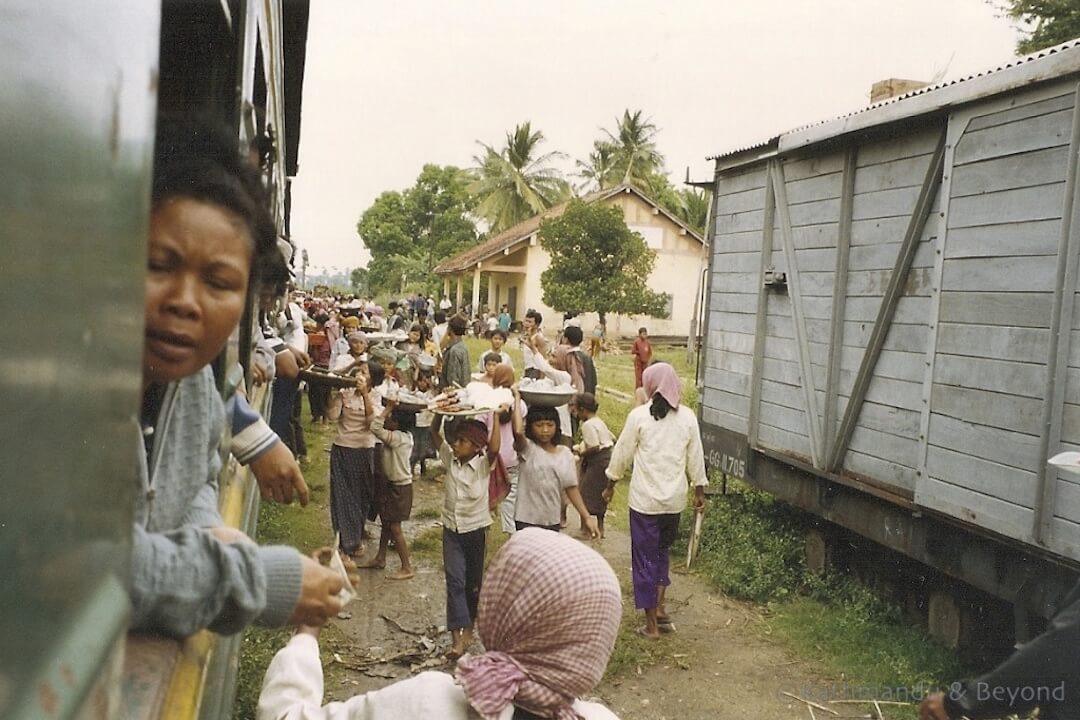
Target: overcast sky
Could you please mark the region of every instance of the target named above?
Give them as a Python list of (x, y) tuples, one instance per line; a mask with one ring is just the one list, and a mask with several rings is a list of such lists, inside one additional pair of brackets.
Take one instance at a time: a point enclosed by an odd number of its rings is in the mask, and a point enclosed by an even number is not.
[(546, 135), (545, 151), (558, 150), (570, 155), (565, 170), (586, 156), (602, 128), (612, 128), (624, 109), (641, 109), (659, 127), (658, 142), (673, 182), (680, 183), (689, 167), (692, 179), (708, 179), (712, 169), (705, 157), (867, 105), (871, 83), (887, 77), (953, 79), (1010, 61), (1018, 33), (986, 0), (542, 0), (396, 0), (315, 0), (311, 4), (298, 175), (293, 186), (293, 240), (308, 250), (312, 267), (357, 267), (369, 258), (355, 230), (358, 218), (382, 191), (409, 188), (426, 162), (470, 167), (478, 139), (501, 148), (506, 132), (526, 120)]

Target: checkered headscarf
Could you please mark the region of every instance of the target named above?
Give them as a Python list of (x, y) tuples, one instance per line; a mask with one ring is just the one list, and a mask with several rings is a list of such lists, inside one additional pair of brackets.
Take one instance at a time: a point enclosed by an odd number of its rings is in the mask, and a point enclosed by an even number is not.
[(545, 529), (528, 528), (514, 534), (490, 565), (480, 595), (478, 625), (480, 638), (487, 652), (477, 656), (465, 655), (458, 661), (456, 676), (471, 704), (487, 720), (496, 717), (510, 703), (536, 714), (558, 720), (575, 720), (580, 717), (572, 708), (573, 700), (596, 686), (604, 674), (620, 623), (622, 606), (619, 584), (608, 562), (589, 547), (573, 539)]

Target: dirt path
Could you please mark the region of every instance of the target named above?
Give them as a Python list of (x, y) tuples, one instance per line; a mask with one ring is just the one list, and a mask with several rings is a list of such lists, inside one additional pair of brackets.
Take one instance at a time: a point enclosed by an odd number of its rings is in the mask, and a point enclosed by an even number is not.
[[(679, 631), (654, 643), (631, 635), (616, 652), (629, 659), (629, 667), (616, 677), (604, 681), (593, 694), (624, 720), (695, 720), (699, 719), (780, 720), (811, 717), (805, 705), (781, 694), (785, 691), (798, 695), (827, 684), (810, 665), (793, 656), (765, 635), (758, 610), (714, 593), (696, 575), (679, 572), (668, 594), (669, 610)], [(440, 658), (450, 639), (441, 628), (445, 621), (444, 581), (439, 554), (430, 550), (418, 558), (416, 578), (408, 581), (388, 581), (380, 571), (364, 571), (358, 597), (324, 635), (323, 646), (334, 659), (327, 665), (326, 700), (337, 700), (382, 687), (409, 674), (412, 668), (451, 670)], [(626, 589), (629, 583), (629, 534), (610, 527), (606, 539), (595, 546), (612, 564)], [(414, 516), (431, 516), (440, 503), (441, 483), (420, 480), (415, 486)], [(414, 539), (437, 525), (434, 519), (408, 521), (405, 530)], [(632, 613), (635, 626), (640, 616), (627, 598), (623, 613)], [(397, 559), (392, 549), (388, 557), (390, 569), (397, 569)], [(397, 662), (375, 663), (377, 659), (403, 655)], [(639, 655), (647, 660), (636, 665)]]
[[(684, 570), (685, 557), (673, 562), (677, 566), (667, 596), (667, 606), (678, 632), (663, 637), (647, 650), (660, 656), (657, 663), (603, 682), (596, 693), (623, 720), (709, 720), (729, 718), (743, 720), (781, 720), (810, 717), (805, 705), (781, 694), (786, 691), (798, 695), (806, 688), (821, 688), (824, 681), (810, 667), (764, 635), (761, 614), (751, 606), (713, 592), (699, 577)], [(629, 584), (630, 538), (625, 531), (609, 530), (599, 550), (612, 564), (626, 588)], [(636, 625), (643, 613), (634, 610), (631, 597), (624, 602), (624, 613), (634, 613)], [(635, 643), (648, 646), (651, 641), (635, 639)]]

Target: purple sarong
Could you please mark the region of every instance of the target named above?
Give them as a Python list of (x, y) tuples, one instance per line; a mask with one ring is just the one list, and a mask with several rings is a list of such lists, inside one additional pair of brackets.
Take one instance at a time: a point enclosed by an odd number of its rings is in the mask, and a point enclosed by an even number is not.
[(648, 515), (630, 509), (630, 530), (632, 550), (632, 576), (636, 609), (656, 608), (658, 604), (658, 587), (670, 585), (669, 570), (669, 549), (677, 536), (679, 521), (679, 513)]

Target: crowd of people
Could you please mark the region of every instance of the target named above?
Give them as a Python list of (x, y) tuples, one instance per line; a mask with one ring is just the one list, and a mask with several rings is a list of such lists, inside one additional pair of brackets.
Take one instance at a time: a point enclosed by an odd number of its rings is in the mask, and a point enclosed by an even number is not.
[[(523, 403), (501, 313), (486, 331), (491, 346), (473, 366), (463, 339), (470, 329), (466, 316), (420, 295), (390, 306), (389, 315), (362, 300), (331, 304), (294, 297), (277, 311), (273, 303), (287, 277), (283, 244), (265, 210), (259, 171), (237, 154), (231, 135), (203, 127), (173, 126), (158, 130), (148, 240), (140, 429), (134, 460), (138, 469), (131, 558), (132, 630), (184, 637), (203, 629), (232, 634), (252, 623), (299, 628), (269, 668), (260, 702), (260, 717), (469, 717), (470, 707), (486, 718), (611, 718), (610, 710), (578, 699), (601, 679), (622, 614), (619, 588), (609, 564), (585, 543), (562, 533), (567, 505), (577, 512), (585, 539), (599, 537), (615, 486), (627, 473), (634, 604), (645, 614), (640, 635), (655, 641), (675, 629), (665, 607), (670, 549), (691, 487), (694, 507), (703, 508), (707, 481), (696, 415), (682, 401), (682, 384), (671, 365), (656, 361), (644, 327), (633, 347), (638, 390), (618, 439), (597, 415), (596, 371), (578, 324), (565, 322), (556, 343), (543, 333), (541, 313), (528, 311), (521, 324), (522, 376), (573, 386), (573, 402), (556, 407)], [(407, 582), (415, 573), (401, 525), (411, 514), (413, 478), (431, 461), (441, 462), (445, 473), (442, 524), (447, 617), (455, 675), (426, 673), (373, 693), (323, 707), (317, 629), (340, 611), (344, 580), (338, 572), (288, 546), (262, 546), (221, 520), (217, 487), (224, 450), (251, 468), (265, 499), (306, 504), (309, 496), (300, 463), (306, 451), (299, 414), (300, 372), (317, 365), (344, 383), (338, 388), (309, 383), (313, 421), (338, 424), (331, 451), (331, 520), (342, 553), (359, 568), (383, 568), (391, 541), (401, 564), (389, 577)], [(923, 718), (993, 717), (1041, 705), (1045, 717), (1076, 717), (1075, 668), (1069, 661), (1079, 626), (1075, 591), (1048, 630), (988, 675), (926, 699), (919, 711)], [(264, 326), (248, 368), (252, 384), (273, 383), (269, 423), (250, 405), (242, 389), (223, 402), (211, 366), (244, 316), (251, 287), (261, 294)], [(510, 394), (495, 410), (446, 419), (423, 402), (475, 381)], [(495, 519), (511, 538), (485, 572), (486, 536)], [(369, 558), (363, 543), (365, 523), (381, 518), (380, 539)], [(1030, 702), (1024, 689), (1061, 680), (1060, 689)]]
[[(331, 520), (341, 553), (359, 570), (384, 567), (391, 541), (401, 565), (390, 577), (405, 582), (415, 574), (401, 524), (411, 515), (413, 478), (430, 462), (441, 462), (445, 474), (442, 524), (450, 661), (456, 661), (456, 679), (423, 677), (351, 703), (369, 707), (363, 717), (400, 717), (401, 706), (433, 697), (427, 717), (461, 717), (469, 705), (490, 718), (508, 710), (515, 717), (613, 717), (608, 710), (576, 700), (602, 677), (622, 612), (618, 585), (607, 562), (581, 541), (562, 534), (567, 504), (577, 512), (585, 538), (599, 537), (612, 485), (633, 460), (651, 450), (646, 433), (624, 433), (617, 441), (597, 414), (596, 371), (578, 324), (568, 322), (555, 344), (543, 332), (541, 314), (529, 310), (523, 324), (524, 375), (569, 384), (575, 391), (572, 402), (559, 407), (529, 406), (520, 396), (517, 373), (505, 348), (512, 321), (505, 305), (476, 328), (491, 344), (474, 365), (462, 340), (471, 329), (467, 315), (421, 295), (382, 308), (353, 298), (328, 301), (293, 295), (281, 303), (289, 245), (278, 237), (265, 206), (259, 169), (237, 153), (230, 133), (205, 126), (177, 125), (158, 130), (148, 245), (139, 478), (133, 536), (131, 591), (134, 630), (184, 637), (203, 629), (233, 634), (251, 623), (297, 626), (298, 634), (270, 668), (262, 702), (267, 717), (306, 716), (322, 704), (313, 635), (340, 610), (344, 580), (338, 572), (288, 546), (261, 546), (242, 532), (226, 526), (219, 513), (218, 479), (225, 450), (250, 467), (266, 500), (308, 503), (302, 464), (307, 451), (300, 414), (302, 379), (307, 378), (313, 422), (338, 426), (330, 451)], [(250, 288), (260, 297), (261, 325), (248, 369), (251, 386), (271, 384), (271, 404), (267, 421), (249, 403), (243, 386), (223, 402), (212, 367), (245, 314)], [(665, 543), (635, 533), (635, 586), (655, 586), (639, 595), (647, 616), (664, 620), (662, 590), (668, 582)], [(424, 402), (472, 382), (504, 391), (507, 402), (467, 417), (445, 417)], [(682, 508), (671, 489), (705, 483), (697, 431), (682, 438), (695, 447), (672, 450), (692, 460), (680, 479), (666, 473), (667, 502), (634, 510), (678, 515)], [(486, 534), (494, 519), (513, 537), (485, 573)], [(655, 407), (679, 408), (668, 383), (679, 384), (670, 366), (658, 364)], [(637, 462), (631, 484), (655, 491), (646, 463)], [(381, 519), (378, 545), (364, 546), (366, 522)], [(474, 630), (478, 630), (484, 651), (472, 655)], [(653, 411), (652, 422), (672, 423)]]

